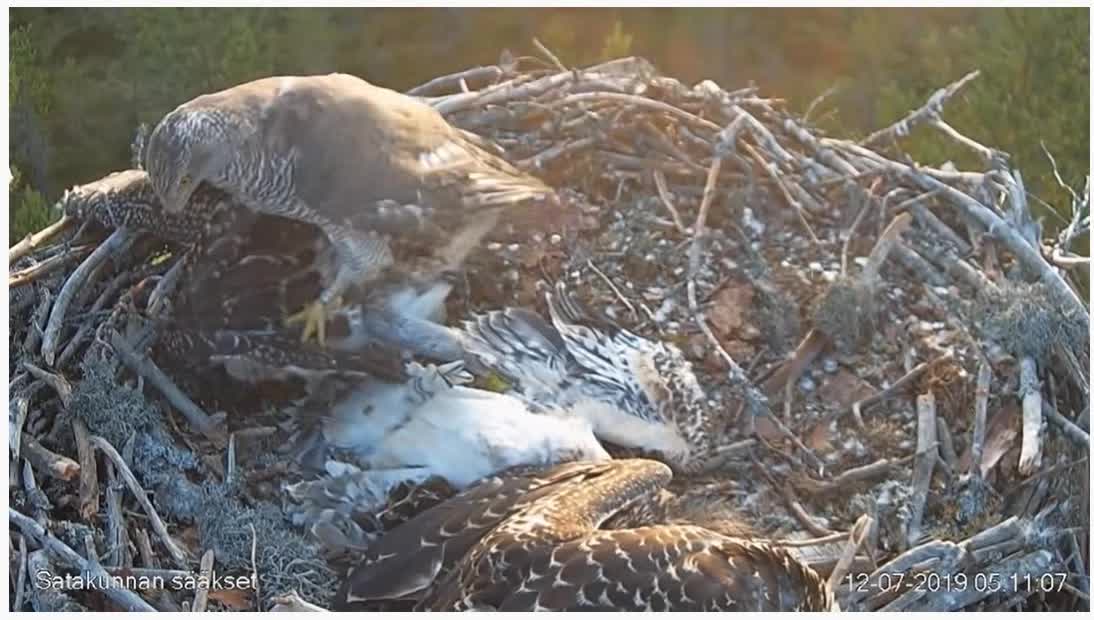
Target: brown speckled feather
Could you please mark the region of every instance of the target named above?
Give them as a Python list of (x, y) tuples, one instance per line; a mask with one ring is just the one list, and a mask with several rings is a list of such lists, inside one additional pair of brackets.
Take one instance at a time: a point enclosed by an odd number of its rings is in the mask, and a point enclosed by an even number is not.
[(593, 476), (557, 483), (534, 501), (524, 502), (472, 547), (456, 569), (417, 604), (420, 610), (589, 610), (636, 611), (640, 610), (705, 611), (813, 610), (833, 608), (834, 599), (819, 576), (784, 550), (720, 534), (700, 526), (654, 524), (627, 529), (600, 530), (606, 519), (622, 511), (640, 509), (643, 503), (662, 501), (659, 492), (672, 476), (666, 466), (653, 461), (636, 459), (611, 461)]
[(516, 510), (552, 492), (556, 486), (567, 481), (580, 481), (604, 471), (606, 464), (582, 462), (559, 465), (542, 472), (529, 472), (523, 475), (510, 470), (504, 477), (492, 477), (442, 503), (438, 504), (388, 533), (369, 549), (356, 568), (350, 572), (335, 598), (334, 609), (345, 610), (372, 607), (382, 602), (399, 600), (416, 601), (442, 580), (481, 537)]

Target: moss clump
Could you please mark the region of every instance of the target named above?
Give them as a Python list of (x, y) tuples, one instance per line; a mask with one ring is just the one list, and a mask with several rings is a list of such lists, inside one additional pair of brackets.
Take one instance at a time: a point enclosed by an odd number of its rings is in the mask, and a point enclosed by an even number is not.
[(1011, 354), (1021, 357), (1030, 356), (1038, 360), (1042, 359), (1049, 349), (1063, 338), (1068, 338), (1068, 323), (1063, 311), (1064, 305), (1054, 298), (1047, 287), (1040, 283), (1006, 282), (999, 287), (983, 293), (976, 302), (974, 316), (980, 316), (978, 326), (982, 337), (998, 343)]
[(873, 291), (867, 286), (852, 278), (840, 277), (820, 297), (814, 305), (813, 320), (815, 327), (831, 339), (837, 348), (845, 350), (858, 350), (869, 342), (877, 328), (876, 315), (876, 307), (873, 297)]
[[(223, 484), (207, 483), (202, 487), (203, 500), (196, 518), (202, 549), (213, 549), (217, 563), (222, 569), (234, 574), (245, 574), (257, 569), (262, 598), (261, 609), (269, 609), (272, 598), (294, 590), (307, 600), (323, 606), (328, 604), (335, 591), (337, 578), (320, 554), (319, 549), (294, 531), (280, 508), (268, 502), (261, 502), (249, 505), (240, 500), (238, 486), (231, 481)], [(252, 545), (254, 545), (254, 560), (252, 566)]]

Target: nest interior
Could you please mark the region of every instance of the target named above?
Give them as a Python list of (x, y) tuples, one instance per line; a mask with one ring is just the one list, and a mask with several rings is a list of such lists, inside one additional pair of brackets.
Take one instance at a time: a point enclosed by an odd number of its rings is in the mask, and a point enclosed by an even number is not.
[[(470, 69), (411, 89), (458, 126), (501, 145), (508, 159), (560, 189), (569, 208), (507, 221), (467, 261), (464, 281), (450, 301), (449, 318), (511, 305), (543, 309), (537, 282), (563, 278), (579, 300), (639, 334), (676, 343), (689, 356), (723, 424), (722, 450), (700, 475), (674, 480), (676, 489), (727, 498), (740, 516), (774, 540), (816, 539), (796, 547), (802, 558), (834, 580), (842, 607), (862, 610), (1088, 609), (1089, 317), (1068, 271), (1054, 264), (1030, 218), (1021, 176), (1007, 165), (1006, 155), (947, 129), (938, 136), (982, 156), (981, 171), (915, 164), (900, 149), (901, 136), (939, 128), (944, 105), (969, 79), (941, 89), (916, 111), (861, 140), (828, 136), (754, 88), (728, 91), (710, 81), (688, 86), (635, 57), (580, 69), (561, 71), (526, 62)], [(334, 593), (338, 575), (277, 505), (280, 484), (296, 475), (270, 449), (284, 438), (283, 422), (262, 396), (225, 401), (223, 386), (193, 385), (171, 375), (194, 402), (224, 411), (211, 422), (234, 433), (228, 444), (196, 428), (158, 383), (133, 370), (147, 354), (126, 328), (126, 315), (146, 305), (179, 253), (146, 234), (113, 248), (110, 227), (66, 220), (10, 248), (9, 398), (12, 609), (265, 609), (289, 590), (321, 605)], [(155, 590), (137, 586), (92, 590), (37, 589), (31, 579), (42, 567), (53, 575), (186, 576), (211, 566), (223, 574), (258, 574), (258, 588), (219, 586)], [(902, 588), (883, 588), (878, 575), (906, 575)]]

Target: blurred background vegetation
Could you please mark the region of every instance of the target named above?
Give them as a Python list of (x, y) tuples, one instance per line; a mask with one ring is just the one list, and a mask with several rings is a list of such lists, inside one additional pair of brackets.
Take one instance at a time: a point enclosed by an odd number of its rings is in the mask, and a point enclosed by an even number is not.
[[(924, 101), (936, 89), (979, 67), (983, 74), (946, 108), (947, 121), (974, 139), (1009, 152), (1031, 192), (1044, 201), (1039, 212), (1050, 232), (1060, 226), (1060, 215), (1050, 213), (1045, 203), (1068, 215), (1069, 197), (1055, 182), (1040, 142), (1054, 154), (1064, 180), (1080, 189), (1089, 168), (1089, 14), (1088, 9), (454, 9), (10, 9), (10, 156), (13, 180), (9, 187), (10, 243), (46, 224), (53, 215), (48, 207), (66, 188), (130, 166), (130, 140), (139, 122), (153, 123), (175, 106), (199, 94), (270, 74), (348, 72), (399, 90), (466, 67), (497, 62), (501, 49), (533, 54), (532, 37), (537, 37), (570, 66), (631, 54), (647, 57), (663, 72), (690, 83), (709, 78), (728, 90), (756, 83), (766, 95), (785, 99), (790, 107), (802, 113), (822, 92), (834, 90), (812, 113), (809, 121), (833, 132), (862, 136), (895, 120)], [(951, 158), (959, 167), (978, 168), (975, 158), (926, 129), (903, 144), (919, 162), (939, 164)]]

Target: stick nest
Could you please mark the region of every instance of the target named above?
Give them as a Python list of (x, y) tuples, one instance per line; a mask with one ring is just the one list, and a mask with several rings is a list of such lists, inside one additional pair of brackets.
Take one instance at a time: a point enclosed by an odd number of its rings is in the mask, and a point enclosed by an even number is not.
[[(939, 140), (961, 135), (940, 120), (945, 102), (976, 75), (942, 89), (920, 109), (861, 140), (828, 136), (754, 88), (728, 91), (708, 80), (690, 87), (634, 57), (578, 70), (544, 69), (539, 60), (512, 60), (445, 76), (409, 91), (440, 110), (455, 125), (494, 141), (511, 161), (561, 190), (568, 210), (506, 223), (471, 258), (448, 317), (510, 305), (539, 306), (538, 280), (565, 277), (576, 297), (636, 332), (678, 344), (692, 360), (717, 410), (725, 412), (723, 450), (702, 475), (675, 481), (676, 486), (731, 500), (742, 519), (768, 537), (793, 542), (801, 558), (832, 577), (845, 610), (1087, 609), (1089, 317), (1067, 271), (1057, 267), (1032, 231), (1020, 175), (1007, 167), (1005, 155), (962, 136), (953, 146), (982, 155), (981, 171), (913, 164), (898, 143), (908, 132), (941, 129)], [(335, 574), (301, 530), (291, 525), (278, 506), (279, 486), (296, 474), (269, 450), (285, 441), (283, 423), (270, 403), (225, 401), (230, 392), (169, 375), (195, 404), (224, 404), (201, 433), (156, 386), (121, 361), (115, 342), (121, 337), (146, 361), (146, 347), (126, 326), (126, 316), (145, 305), (179, 253), (142, 231), (120, 239), (109, 226), (67, 219), (10, 249), (11, 559), (20, 572), (12, 609), (264, 609), (291, 589), (322, 606), (337, 588)], [(58, 576), (91, 568), (117, 575), (194, 573), (210, 548), (218, 574), (258, 573), (259, 589), (250, 589), (43, 591), (34, 586), (34, 569), (44, 566)], [(887, 229), (902, 216), (911, 224), (875, 253)], [(1020, 376), (1032, 364), (1032, 385)]]

